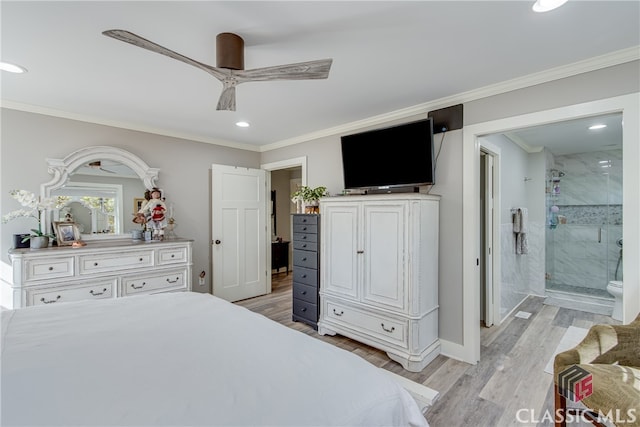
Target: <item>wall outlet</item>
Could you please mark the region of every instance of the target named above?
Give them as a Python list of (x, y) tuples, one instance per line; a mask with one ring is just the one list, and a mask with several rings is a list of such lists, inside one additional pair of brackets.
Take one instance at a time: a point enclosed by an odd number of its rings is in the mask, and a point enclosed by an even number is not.
[(202, 277), (200, 277), (199, 280), (199, 284), (200, 286), (204, 286), (205, 284), (205, 279)]

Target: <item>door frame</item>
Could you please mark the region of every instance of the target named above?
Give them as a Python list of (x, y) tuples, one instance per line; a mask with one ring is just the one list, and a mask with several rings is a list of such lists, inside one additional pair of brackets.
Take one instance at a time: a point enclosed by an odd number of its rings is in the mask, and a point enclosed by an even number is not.
[[(463, 242), (462, 259), (462, 312), (463, 342), (457, 347), (453, 357), (475, 365), (480, 359), (480, 332), (478, 325), (480, 316), (479, 275), (479, 268), (477, 264), (479, 257), (479, 192), (477, 178), (479, 173), (480, 137), (496, 133), (502, 133), (516, 129), (614, 112), (621, 112), (623, 116), (623, 217), (628, 218), (635, 218), (640, 208), (640, 188), (637, 184), (640, 180), (640, 172), (637, 166), (640, 161), (640, 120), (640, 92), (505, 118), (487, 122), (468, 125), (463, 128), (462, 159), (463, 180), (462, 185), (463, 204), (462, 209)], [(626, 263), (623, 267), (623, 276), (627, 285), (623, 287), (623, 323), (629, 323), (640, 310), (640, 269), (634, 263)], [(640, 224), (636, 221), (630, 220), (623, 225), (623, 238), (625, 242), (625, 255), (632, 259), (640, 259)]]
[[(305, 156), (295, 158), (287, 159), (274, 162), (261, 164), (260, 169), (266, 170), (266, 191), (270, 193), (271, 189), (271, 171), (286, 169), (294, 167), (301, 167), (301, 181), (303, 186), (307, 184), (307, 157)], [(268, 227), (265, 231), (267, 234), (266, 238), (267, 246), (265, 249), (267, 256), (267, 265), (269, 269), (271, 265), (271, 247), (270, 249), (272, 232), (271, 227)], [(272, 293), (272, 286), (271, 273), (267, 277), (267, 293)], [(266, 224), (271, 224), (270, 218)]]
[(491, 325), (498, 325), (502, 323), (502, 319), (500, 313), (501, 289), (501, 231), (500, 227), (501, 223), (500, 196), (500, 148), (484, 139), (479, 141), (480, 149), (486, 156), (490, 156), (492, 160), (492, 180), (493, 188), (492, 193), (493, 197), (491, 207), (493, 211), (493, 215), (491, 219), (492, 241), (491, 250), (492, 252), (490, 265), (485, 265), (485, 269), (491, 270), (491, 283), (489, 284), (491, 301), (489, 305), (492, 309), (489, 315), (491, 321)]

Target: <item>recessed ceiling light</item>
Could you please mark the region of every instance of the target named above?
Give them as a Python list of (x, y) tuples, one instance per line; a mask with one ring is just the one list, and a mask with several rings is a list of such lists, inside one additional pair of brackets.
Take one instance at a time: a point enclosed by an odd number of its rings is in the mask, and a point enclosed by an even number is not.
[(244, 127), (245, 128), (250, 126), (250, 124), (248, 122), (244, 121), (238, 121), (240, 122), (236, 122), (236, 126), (240, 127)]
[(6, 62), (0, 62), (0, 70), (1, 70), (14, 73), (23, 73), (27, 72), (26, 68), (13, 64)]
[(536, 12), (545, 12), (550, 11), (559, 7), (568, 1), (566, 0), (537, 0), (531, 9)]
[(605, 124), (596, 124), (591, 126), (587, 129), (591, 130), (595, 130), (600, 129), (607, 127), (607, 125)]

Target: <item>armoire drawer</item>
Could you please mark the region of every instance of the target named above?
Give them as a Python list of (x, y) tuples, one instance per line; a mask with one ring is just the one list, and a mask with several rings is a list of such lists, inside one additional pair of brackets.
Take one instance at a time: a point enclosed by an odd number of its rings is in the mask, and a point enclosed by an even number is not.
[(154, 261), (153, 250), (107, 254), (81, 255), (79, 258), (79, 274), (89, 274), (125, 270), (144, 267), (149, 267), (154, 265)]
[(317, 234), (317, 225), (313, 224), (295, 224), (294, 222), (293, 228), (293, 232), (296, 233), (308, 233)]
[(28, 306), (41, 305), (86, 300), (113, 298), (115, 295), (116, 283), (117, 279), (104, 280), (91, 284), (68, 285), (66, 286), (39, 288), (26, 289), (26, 301)]
[(318, 215), (293, 215), (293, 222), (294, 226), (297, 225), (317, 225), (318, 221)]
[(356, 331), (360, 330), (365, 333), (393, 344), (408, 348), (407, 336), (406, 331), (407, 325), (403, 322), (395, 320), (348, 306), (330, 302), (325, 302), (326, 311), (323, 316), (331, 321), (347, 327)]
[(66, 256), (64, 257), (54, 257), (38, 259), (28, 259), (24, 261), (25, 282), (40, 280), (46, 280), (60, 278), (70, 277), (74, 276), (74, 256)]
[(317, 234), (307, 233), (296, 233), (294, 229), (293, 238), (294, 242), (317, 242), (318, 238)]
[(181, 269), (177, 270), (171, 270), (159, 273), (154, 273), (150, 272), (145, 275), (131, 276), (123, 276), (121, 286), (121, 295), (124, 296), (147, 293), (161, 292), (171, 290), (186, 290), (186, 270)]

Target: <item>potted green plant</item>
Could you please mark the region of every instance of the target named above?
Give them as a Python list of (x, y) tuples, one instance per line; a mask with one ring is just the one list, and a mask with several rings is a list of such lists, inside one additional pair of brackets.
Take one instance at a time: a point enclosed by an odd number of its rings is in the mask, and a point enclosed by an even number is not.
[(292, 202), (299, 204), (299, 203), (304, 204), (305, 213), (319, 213), (319, 199), (322, 197), (327, 195), (326, 188), (327, 187), (321, 186), (314, 188), (306, 186), (300, 186), (291, 196)]
[(49, 198), (39, 199), (35, 194), (24, 190), (11, 190), (9, 194), (25, 208), (13, 211), (1, 217), (4, 224), (13, 219), (21, 217), (31, 217), (36, 219), (38, 223), (38, 229), (32, 228), (30, 235), (27, 235), (22, 239), (22, 243), (30, 239), (30, 248), (40, 248), (47, 247), (49, 243), (49, 239), (55, 237), (51, 234), (47, 234), (42, 231), (42, 220), (44, 212), (48, 209), (56, 207), (56, 198)]

